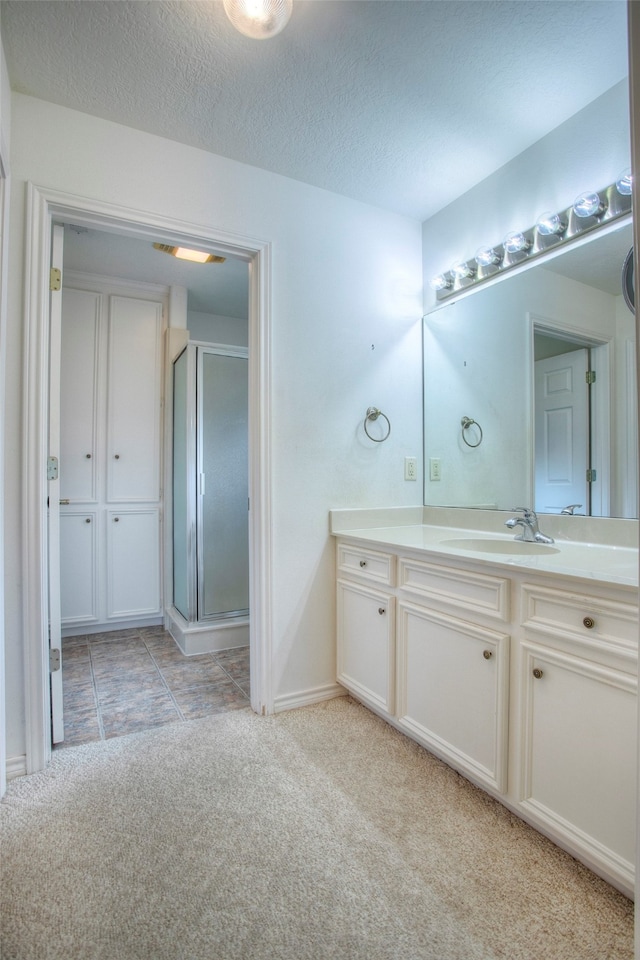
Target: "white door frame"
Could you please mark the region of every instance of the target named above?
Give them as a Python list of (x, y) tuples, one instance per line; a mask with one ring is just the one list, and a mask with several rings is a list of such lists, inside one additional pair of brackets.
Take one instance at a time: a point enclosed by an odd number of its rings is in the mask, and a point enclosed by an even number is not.
[(24, 495), (22, 526), (23, 552), (23, 623), (26, 712), (26, 764), (28, 773), (42, 769), (50, 759), (51, 747), (48, 636), (47, 537), (47, 451), (49, 330), (49, 269), (52, 222), (61, 220), (139, 238), (195, 246), (246, 260), (249, 267), (249, 489), (251, 507), (249, 521), (250, 561), (251, 705), (258, 714), (273, 714), (272, 664), (271, 505), (271, 432), (270, 428), (271, 370), (271, 242), (230, 234), (226, 231), (61, 192), (27, 183), (25, 278), (23, 461)]

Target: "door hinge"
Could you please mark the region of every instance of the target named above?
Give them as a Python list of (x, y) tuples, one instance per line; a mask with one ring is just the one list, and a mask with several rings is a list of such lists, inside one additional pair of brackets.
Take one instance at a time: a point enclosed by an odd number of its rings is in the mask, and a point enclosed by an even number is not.
[(58, 268), (50, 268), (50, 291), (59, 291), (61, 288), (61, 270)]
[(50, 672), (55, 672), (61, 669), (61, 654), (60, 649), (56, 648), (51, 648), (49, 652), (49, 666)]
[(47, 480), (58, 480), (58, 459), (55, 457), (48, 457), (47, 462)]
[(590, 370), (585, 372), (585, 379), (587, 384), (590, 385), (596, 382), (596, 370)]
[(597, 478), (597, 471), (594, 469), (586, 469), (586, 482), (589, 483), (595, 482)]

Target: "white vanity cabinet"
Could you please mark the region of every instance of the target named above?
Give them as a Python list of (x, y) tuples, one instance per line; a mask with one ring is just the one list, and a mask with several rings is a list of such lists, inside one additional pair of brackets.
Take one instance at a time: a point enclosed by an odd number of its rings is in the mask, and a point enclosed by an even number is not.
[(337, 586), (337, 679), (360, 700), (378, 712), (391, 715), (394, 709), (395, 667), (395, 599), (387, 588), (395, 585), (395, 556), (340, 544), (338, 550), (338, 569), (341, 573), (349, 575), (350, 579), (339, 578)]
[(519, 810), (555, 839), (586, 856), (596, 856), (599, 866), (633, 888), (635, 839), (637, 667), (637, 609), (634, 604), (597, 593), (586, 595), (525, 582), (521, 587), (523, 631), (520, 646), (520, 694), (518, 701), (520, 740), (517, 792)]
[(357, 698), (491, 794), (629, 895), (634, 882), (638, 607), (633, 589), (604, 583), (582, 584), (571, 577), (538, 575), (511, 565), (405, 550), (386, 552), (345, 536), (338, 539), (338, 680)]

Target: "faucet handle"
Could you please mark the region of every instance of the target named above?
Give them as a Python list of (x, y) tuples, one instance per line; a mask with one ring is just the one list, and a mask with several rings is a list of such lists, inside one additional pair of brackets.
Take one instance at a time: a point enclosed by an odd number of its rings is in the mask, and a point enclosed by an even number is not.
[(571, 504), (567, 506), (561, 510), (561, 515), (574, 515), (574, 510), (582, 507), (582, 504), (576, 504)]
[(516, 512), (521, 512), (524, 516), (525, 520), (532, 521), (537, 519), (537, 515), (533, 509), (526, 507), (515, 507), (511, 509)]

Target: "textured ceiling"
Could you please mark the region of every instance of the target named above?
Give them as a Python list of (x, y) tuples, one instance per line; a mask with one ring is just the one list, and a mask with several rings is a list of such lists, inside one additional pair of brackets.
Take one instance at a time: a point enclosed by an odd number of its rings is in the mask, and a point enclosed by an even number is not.
[(294, 0), (294, 15), (282, 34), (267, 41), (253, 41), (237, 33), (226, 19), (220, 0), (132, 0), (17, 0), (1, 3), (2, 35), (14, 90), (157, 134), (423, 220), (467, 190), (627, 75), (626, 4), (621, 0)]

